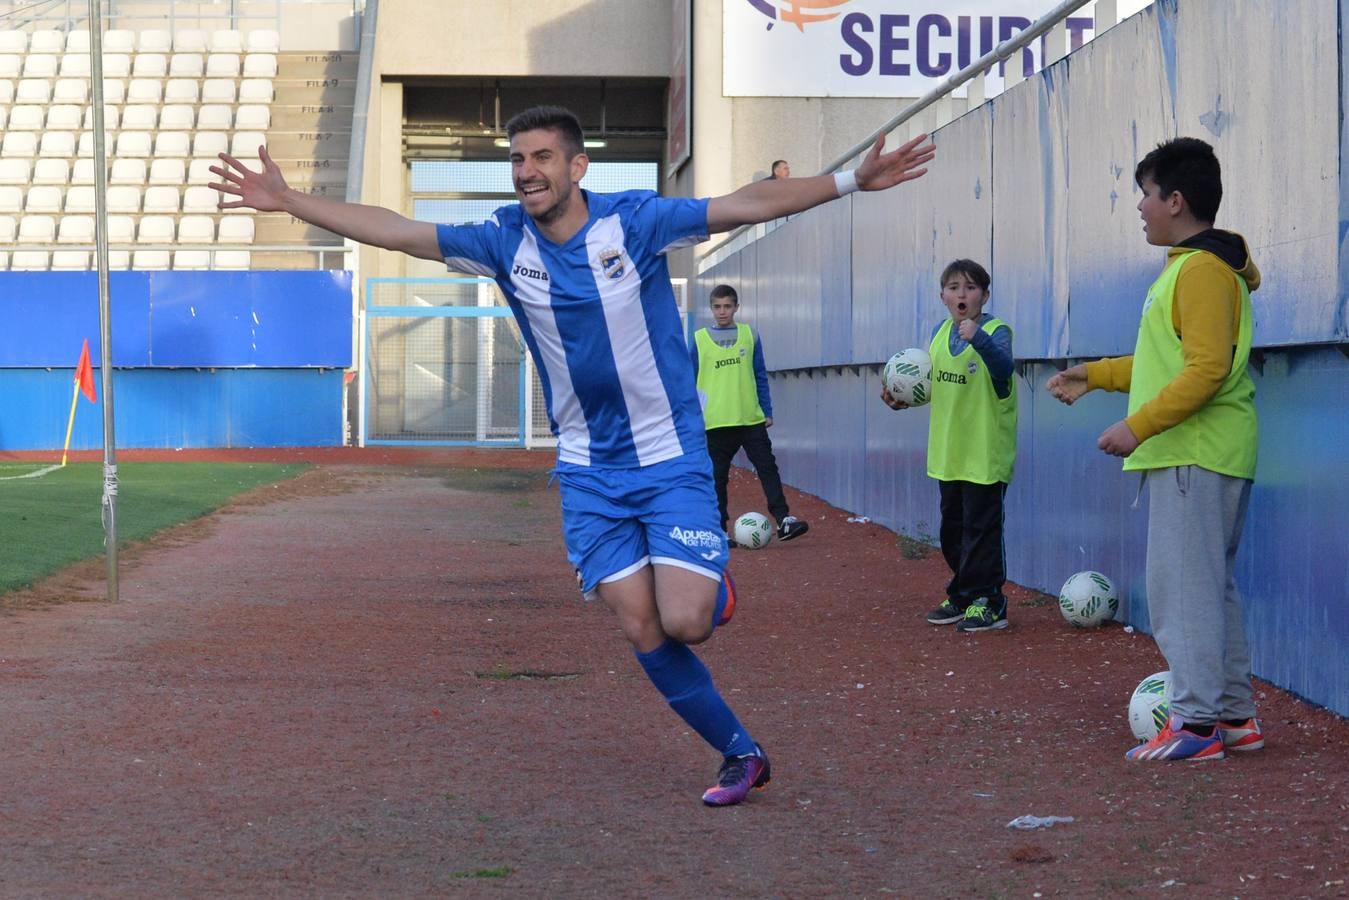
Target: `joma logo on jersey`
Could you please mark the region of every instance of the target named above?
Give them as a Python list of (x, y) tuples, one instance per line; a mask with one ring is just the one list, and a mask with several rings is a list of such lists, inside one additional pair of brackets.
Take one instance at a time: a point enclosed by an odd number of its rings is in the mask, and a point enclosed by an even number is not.
[(704, 529), (682, 529), (675, 525), (668, 535), (673, 539), (688, 547), (710, 547), (720, 549), (723, 538), (720, 532)]
[(940, 371), (935, 374), (935, 381), (962, 384), (966, 384), (967, 380), (966, 376), (958, 372)]
[(625, 267), (622, 252), (615, 248), (606, 248), (599, 253), (598, 259), (600, 266), (606, 277), (612, 280), (620, 279), (625, 273)]
[(737, 365), (741, 364), (742, 360), (740, 357), (735, 357), (731, 358), (721, 359), (715, 361), (714, 366), (714, 371), (728, 365)]
[(512, 275), (548, 282), (549, 278), (547, 272), (516, 263), (512, 270)]

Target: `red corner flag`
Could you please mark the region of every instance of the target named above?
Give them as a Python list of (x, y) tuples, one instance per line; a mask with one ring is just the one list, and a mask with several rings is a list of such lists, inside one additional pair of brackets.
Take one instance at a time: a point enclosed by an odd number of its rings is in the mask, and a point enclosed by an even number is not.
[(85, 338), (79, 361), (75, 374), (75, 382), (81, 391), (91, 403), (96, 402), (97, 398), (90, 357), (88, 340)]

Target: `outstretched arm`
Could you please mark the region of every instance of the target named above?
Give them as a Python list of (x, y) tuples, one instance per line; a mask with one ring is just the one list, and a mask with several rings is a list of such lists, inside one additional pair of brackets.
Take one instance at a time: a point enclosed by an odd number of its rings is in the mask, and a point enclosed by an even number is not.
[(423, 259), (438, 260), (442, 258), (434, 224), (412, 220), (384, 208), (343, 202), (295, 191), (287, 186), (279, 168), (263, 147), (259, 149), (262, 172), (252, 172), (230, 155), (221, 152), (222, 165), (209, 169), (221, 179), (207, 186), (239, 199), (219, 204), (222, 209), (250, 207), (263, 212), (286, 212), (294, 217), (367, 245), (398, 251)]
[[(834, 175), (818, 176), (753, 182), (730, 194), (710, 199), (708, 209), (708, 233), (724, 232), (743, 225), (758, 223), (803, 211), (839, 197), (840, 192)], [(929, 136), (922, 134), (889, 153), (883, 153), (885, 138), (880, 136), (854, 173), (857, 189), (865, 191), (883, 190), (922, 176), (927, 170), (922, 167), (935, 156), (935, 146), (923, 143)]]

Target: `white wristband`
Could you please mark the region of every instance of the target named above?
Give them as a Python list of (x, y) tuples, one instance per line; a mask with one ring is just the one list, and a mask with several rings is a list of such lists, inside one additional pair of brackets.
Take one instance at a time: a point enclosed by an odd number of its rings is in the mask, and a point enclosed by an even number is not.
[(858, 190), (855, 174), (855, 170), (847, 170), (834, 173), (834, 177), (836, 188), (840, 197)]

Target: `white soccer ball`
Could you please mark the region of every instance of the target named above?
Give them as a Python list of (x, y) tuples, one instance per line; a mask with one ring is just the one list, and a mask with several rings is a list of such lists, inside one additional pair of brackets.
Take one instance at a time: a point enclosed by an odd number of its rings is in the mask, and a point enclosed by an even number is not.
[(1059, 608), (1064, 618), (1073, 625), (1079, 627), (1094, 627), (1115, 616), (1119, 605), (1118, 596), (1114, 585), (1106, 576), (1094, 571), (1082, 571), (1073, 575), (1064, 583), (1059, 596)]
[(1130, 728), (1137, 739), (1141, 742), (1149, 741), (1158, 734), (1169, 718), (1169, 698), (1171, 687), (1171, 672), (1161, 671), (1148, 676), (1141, 681), (1132, 694), (1129, 705), (1128, 714)]
[(884, 385), (892, 397), (911, 406), (927, 405), (931, 398), (932, 383), (931, 379), (932, 371), (931, 359), (927, 351), (919, 348), (909, 348), (893, 355), (886, 364), (882, 373)]
[(773, 530), (768, 518), (762, 514), (755, 512), (748, 512), (739, 517), (734, 524), (734, 539), (740, 546), (750, 549), (759, 549), (766, 546), (771, 541)]

